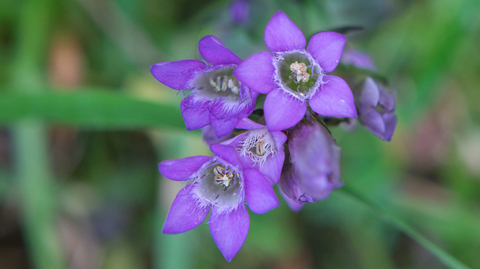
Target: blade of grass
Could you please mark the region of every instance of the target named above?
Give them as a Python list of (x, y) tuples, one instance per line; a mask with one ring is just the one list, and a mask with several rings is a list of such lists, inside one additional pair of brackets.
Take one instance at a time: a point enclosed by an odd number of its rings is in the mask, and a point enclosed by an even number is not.
[[(23, 228), (31, 261), (33, 267), (41, 269), (56, 269), (65, 268), (65, 263), (57, 221), (58, 214), (55, 202), (55, 190), (56, 186), (50, 170), (46, 127), (41, 123), (37, 121), (22, 120), (15, 123), (12, 130), (15, 159), (15, 173), (18, 186), (23, 219)], [(23, 3), (18, 32), (18, 49), (15, 60), (15, 66), (13, 74), (12, 84), (18, 87), (18, 91), (41, 91), (40, 86), (44, 83), (43, 74), (45, 57), (49, 39), (49, 34), (52, 24), (52, 19), (55, 13), (56, 2), (49, 0), (30, 0)]]
[(178, 106), (174, 107), (153, 102), (145, 101), (115, 93), (103, 91), (89, 91), (84, 88), (78, 91), (65, 93), (65, 92), (48, 91), (34, 92), (22, 92), (18, 91), (0, 94), (0, 125), (5, 125), (14, 123), (23, 119), (31, 118), (54, 123), (83, 127), (104, 128), (125, 128), (154, 127), (177, 128), (185, 128), (181, 114)]
[(384, 208), (352, 189), (346, 186), (337, 191), (337, 193), (342, 194), (353, 200), (362, 206), (409, 236), (418, 243), (428, 250), (446, 265), (452, 268), (465, 269), (470, 268), (442, 249), (434, 244), (424, 236), (418, 232), (402, 219), (390, 211)]

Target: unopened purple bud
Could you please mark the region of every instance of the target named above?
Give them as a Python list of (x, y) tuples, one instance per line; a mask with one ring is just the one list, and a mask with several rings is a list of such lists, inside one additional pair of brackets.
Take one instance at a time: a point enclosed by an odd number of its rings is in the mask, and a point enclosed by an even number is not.
[(242, 0), (235, 0), (237, 1), (233, 1), (230, 7), (230, 17), (233, 22), (237, 24), (243, 24), (247, 22), (248, 20), (250, 8), (250, 3), (249, 5), (248, 1)]
[(364, 83), (357, 87), (353, 90), (355, 99), (355, 103), (358, 111), (358, 119), (363, 126), (369, 131), (376, 135), (383, 140), (390, 141), (395, 129), (397, 122), (397, 118), (395, 114), (396, 95), (394, 90), (388, 90), (382, 85), (373, 80), (371, 77), (367, 77)]
[(285, 162), (279, 185), (284, 194), (293, 200), (299, 203), (314, 202), (318, 200), (327, 198), (331, 191), (344, 185), (340, 181), (340, 163), (341, 149), (336, 145), (335, 141), (327, 129), (315, 121), (309, 123), (301, 122), (295, 126), (288, 138), (288, 145), (290, 153), (290, 162)]

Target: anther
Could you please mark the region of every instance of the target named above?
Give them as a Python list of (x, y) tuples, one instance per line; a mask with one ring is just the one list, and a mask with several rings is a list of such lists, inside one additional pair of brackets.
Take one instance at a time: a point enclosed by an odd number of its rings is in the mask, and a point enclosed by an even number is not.
[(302, 63), (298, 63), (298, 61), (296, 61), (290, 65), (290, 68), (292, 72), (289, 77), (293, 79), (295, 83), (306, 82), (308, 82), (310, 75), (307, 71), (307, 67), (305, 63), (301, 62)]

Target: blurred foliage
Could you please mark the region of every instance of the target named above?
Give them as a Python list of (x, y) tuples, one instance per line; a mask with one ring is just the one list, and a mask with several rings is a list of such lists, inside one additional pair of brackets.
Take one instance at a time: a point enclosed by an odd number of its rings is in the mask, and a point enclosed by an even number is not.
[[(480, 110), (478, 105), (480, 78), (480, 3), (474, 0), (424, 0), (420, 1), (340, 0), (270, 0), (250, 1), (250, 14), (247, 24), (237, 25), (229, 17), (229, 1), (96, 0), (1, 0), (0, 5), (0, 217), (0, 268), (350, 268), (429, 268), (462, 267), (452, 257), (472, 268), (480, 268)], [(266, 23), (280, 8), (310, 37), (320, 31), (349, 26), (362, 26), (364, 30), (348, 32), (348, 46), (370, 53), (380, 72), (397, 92), (399, 122), (391, 143), (382, 141), (360, 127), (353, 132), (338, 128), (332, 131), (342, 149), (342, 179), (348, 187), (334, 192), (328, 199), (307, 205), (298, 213), (291, 212), (285, 204), (264, 215), (250, 214), (251, 228), (245, 244), (231, 263), (227, 263), (211, 238), (207, 224), (181, 235), (161, 235), (161, 229), (168, 208), (181, 185), (161, 178), (155, 165), (162, 160), (209, 153), (198, 131), (186, 132), (178, 109), (182, 95), (156, 82), (149, 72), (149, 66), (157, 62), (201, 58), (196, 48), (199, 38), (213, 33), (242, 58), (266, 49), (262, 39)]]

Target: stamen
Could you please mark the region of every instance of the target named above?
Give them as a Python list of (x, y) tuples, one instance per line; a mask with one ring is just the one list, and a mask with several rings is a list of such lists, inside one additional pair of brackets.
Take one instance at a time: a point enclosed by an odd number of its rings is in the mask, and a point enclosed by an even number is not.
[(221, 75), (216, 77), (211, 77), (207, 80), (212, 88), (213, 88), (214, 92), (219, 93), (223, 92), (228, 93), (227, 89), (228, 90), (230, 90), (234, 95), (238, 95), (240, 91), (240, 83), (233, 78), (229, 78), (229, 76), (227, 75)]
[(295, 80), (293, 81), (298, 84), (300, 81), (304, 82), (308, 82), (310, 77), (310, 75), (307, 71), (307, 67), (305, 63), (301, 62), (302, 63), (298, 63), (298, 61), (296, 61), (290, 65), (290, 69), (292, 72), (289, 77)]
[(250, 130), (245, 138), (241, 143), (241, 156), (248, 156), (252, 161), (261, 165), (265, 162), (267, 157), (276, 153), (276, 147), (275, 142), (273, 138), (266, 128), (259, 129)]
[(213, 167), (214, 177), (214, 179), (216, 184), (222, 184), (224, 188), (223, 191), (226, 191), (230, 186), (233, 180), (234, 176), (233, 171), (220, 165)]

